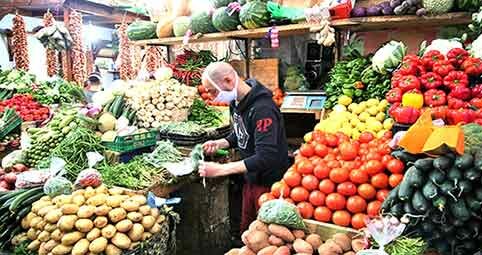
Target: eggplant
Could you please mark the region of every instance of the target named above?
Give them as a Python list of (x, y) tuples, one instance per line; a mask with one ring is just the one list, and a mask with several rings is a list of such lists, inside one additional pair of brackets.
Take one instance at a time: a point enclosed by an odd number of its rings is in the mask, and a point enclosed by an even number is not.
[(390, 7), (393, 8), (397, 7), (397, 6), (401, 5), (402, 1), (400, 0), (390, 0)]
[(390, 1), (385, 1), (378, 4), (378, 6), (382, 8), (382, 9), (388, 7), (390, 7)]
[(394, 13), (392, 8), (390, 7), (383, 7), (382, 12), (383, 15), (393, 15)]
[(367, 13), (366, 11), (367, 16), (380, 16), (381, 14), (381, 8), (378, 6), (370, 6), (372, 7), (367, 8)]
[(356, 7), (352, 9), (351, 13), (351, 17), (366, 17), (367, 15), (367, 8), (363, 7)]

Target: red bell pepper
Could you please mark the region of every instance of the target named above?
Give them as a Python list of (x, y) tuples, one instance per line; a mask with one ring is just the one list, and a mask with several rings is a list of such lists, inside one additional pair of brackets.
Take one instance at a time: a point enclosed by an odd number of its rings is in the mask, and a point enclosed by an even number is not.
[(453, 125), (461, 123), (471, 123), (476, 117), (475, 111), (468, 109), (461, 109), (457, 110), (449, 110), (447, 113), (447, 119), (449, 123), (449, 124)]
[(391, 104), (388, 110), (389, 115), (392, 116), (393, 116), (393, 112), (402, 105), (401, 104), (401, 103), (398, 102), (396, 103)]
[(453, 90), (454, 88), (459, 86), (466, 87), (468, 86), (469, 82), (467, 74), (466, 74), (462, 71), (451, 71), (444, 79), (444, 85), (450, 89)]
[(403, 76), (399, 71), (395, 71), (392, 76), (391, 81), (391, 87), (394, 88), (399, 87), (399, 85), (400, 81)]
[(447, 100), (445, 92), (441, 90), (431, 89), (424, 93), (424, 101), (425, 105), (432, 107), (441, 106), (446, 104)]
[(407, 60), (403, 61), (399, 69), (399, 72), (404, 75), (417, 75), (418, 69), (418, 64), (416, 61), (410, 60)]
[(398, 107), (393, 111), (393, 115), (394, 119), (397, 123), (406, 124), (412, 124), (416, 122), (420, 115), (420, 110), (412, 107)]
[(432, 70), (434, 64), (440, 61), (441, 61), (445, 60), (445, 56), (442, 54), (437, 50), (432, 50), (425, 53), (425, 54), (422, 58), (422, 62), (426, 69), (428, 70)]
[(468, 103), (463, 101), (463, 100), (455, 98), (449, 95), (447, 100), (449, 109), (457, 109), (466, 108), (468, 105)]
[(399, 82), (398, 87), (401, 88), (402, 91), (405, 92), (416, 89), (419, 90), (420, 88), (420, 82), (418, 78), (416, 76), (412, 75), (404, 75)]
[(440, 119), (445, 120), (447, 113), (448, 109), (447, 106), (437, 106), (439, 107), (434, 107), (429, 110), (431, 110), (431, 114), (433, 119)]
[(433, 72), (437, 73), (438, 74), (442, 77), (444, 77), (448, 75), (448, 73), (456, 69), (454, 67), (448, 60), (443, 60), (445, 61), (441, 61), (434, 63), (433, 68)]
[(443, 80), (441, 76), (436, 73), (432, 72), (428, 72), (421, 76), (420, 81), (422, 85), (425, 89), (434, 89), (439, 87), (443, 84)]
[(402, 99), (403, 91), (399, 88), (394, 88), (390, 90), (389, 90), (386, 95), (386, 98), (389, 103), (398, 103), (402, 101)]
[(478, 118), (474, 120), (473, 123), (480, 125), (482, 125), (482, 119)]
[(475, 112), (475, 118), (482, 119), (482, 109), (477, 109)]
[(452, 48), (447, 54), (448, 61), (453, 65), (456, 66), (460, 66), (469, 56), (469, 54), (465, 49), (461, 48)]
[(451, 90), (452, 91), (448, 94), (451, 96), (458, 99), (464, 100), (468, 100), (471, 96), (471, 92), (470, 88), (466, 87), (458, 86)]
[(480, 76), (482, 73), (482, 60), (478, 58), (474, 58), (470, 57), (463, 62), (461, 67), (467, 75), (472, 76)]
[(478, 109), (481, 109), (482, 107), (482, 98), (472, 98), (469, 103), (470, 103), (470, 105)]
[(403, 62), (407, 61), (418, 62), (416, 63), (420, 64), (422, 63), (420, 57), (414, 54), (408, 54), (404, 56), (403, 61)]
[(481, 98), (482, 98), (482, 84), (479, 84), (475, 85), (472, 89), (472, 97)]

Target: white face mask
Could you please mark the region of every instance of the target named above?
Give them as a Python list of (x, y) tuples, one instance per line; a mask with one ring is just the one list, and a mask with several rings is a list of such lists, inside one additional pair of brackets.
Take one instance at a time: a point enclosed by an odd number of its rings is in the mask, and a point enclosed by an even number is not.
[(239, 79), (238, 75), (234, 71), (236, 81), (233, 90), (229, 91), (225, 91), (220, 89), (220, 85), (219, 87), (211, 78), (208, 72), (206, 76), (206, 77), (211, 84), (218, 90), (218, 94), (214, 100), (214, 102), (229, 103), (237, 98), (237, 91), (239, 80)]

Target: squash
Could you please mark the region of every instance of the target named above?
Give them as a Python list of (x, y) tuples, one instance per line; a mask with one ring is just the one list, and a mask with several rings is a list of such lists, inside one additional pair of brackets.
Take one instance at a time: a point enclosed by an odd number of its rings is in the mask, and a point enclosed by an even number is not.
[(191, 4), (191, 0), (178, 0), (176, 1), (172, 1), (171, 12), (174, 17), (185, 16), (190, 16), (191, 14), (191, 7), (190, 9)]
[(454, 151), (460, 155), (464, 154), (464, 136), (462, 128), (459, 126), (446, 126), (442, 127), (436, 127), (427, 140), (423, 148), (423, 152), (433, 155), (444, 155), (450, 151)]
[(158, 38), (162, 38), (171, 37), (173, 34), (173, 23), (175, 19), (175, 17), (173, 16), (164, 16), (166, 17), (162, 17), (159, 21), (156, 28), (156, 33)]
[(424, 145), (429, 137), (432, 133), (433, 129), (431, 114), (430, 110), (426, 110), (420, 117), (415, 124), (411, 126), (398, 143), (399, 146), (403, 148), (408, 152), (414, 154), (418, 154), (423, 152)]

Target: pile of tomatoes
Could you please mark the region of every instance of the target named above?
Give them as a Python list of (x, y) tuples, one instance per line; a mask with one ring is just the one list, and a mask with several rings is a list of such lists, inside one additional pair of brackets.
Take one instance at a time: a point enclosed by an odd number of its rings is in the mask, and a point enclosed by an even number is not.
[(302, 145), (293, 165), (285, 174), (282, 180), (272, 185), (270, 193), (264, 193), (257, 202), (261, 204), (269, 200), (281, 198), (296, 205), (302, 217), (306, 219), (313, 219), (323, 222), (331, 222), (337, 225), (359, 229), (364, 227), (367, 219), (378, 215), (382, 203), (391, 189), (397, 186), (402, 180), (405, 167), (403, 162), (391, 156), (391, 149), (388, 144), (392, 136), (391, 132), (387, 132), (382, 138), (376, 139), (373, 134), (368, 132), (362, 133), (358, 140), (352, 140), (343, 133), (332, 134), (314, 131), (310, 141)]
[(35, 100), (30, 94), (18, 94), (7, 100), (0, 102), (0, 112), (3, 112), (5, 108), (13, 108), (22, 119), (24, 121), (38, 121), (40, 122), (46, 120), (49, 116), (49, 108), (43, 106), (37, 102)]
[(212, 106), (229, 106), (229, 104), (227, 103), (219, 102), (215, 102), (214, 99), (215, 99), (213, 95), (210, 93), (206, 87), (202, 85), (198, 85), (197, 90), (198, 88), (198, 92), (202, 99), (207, 105)]

